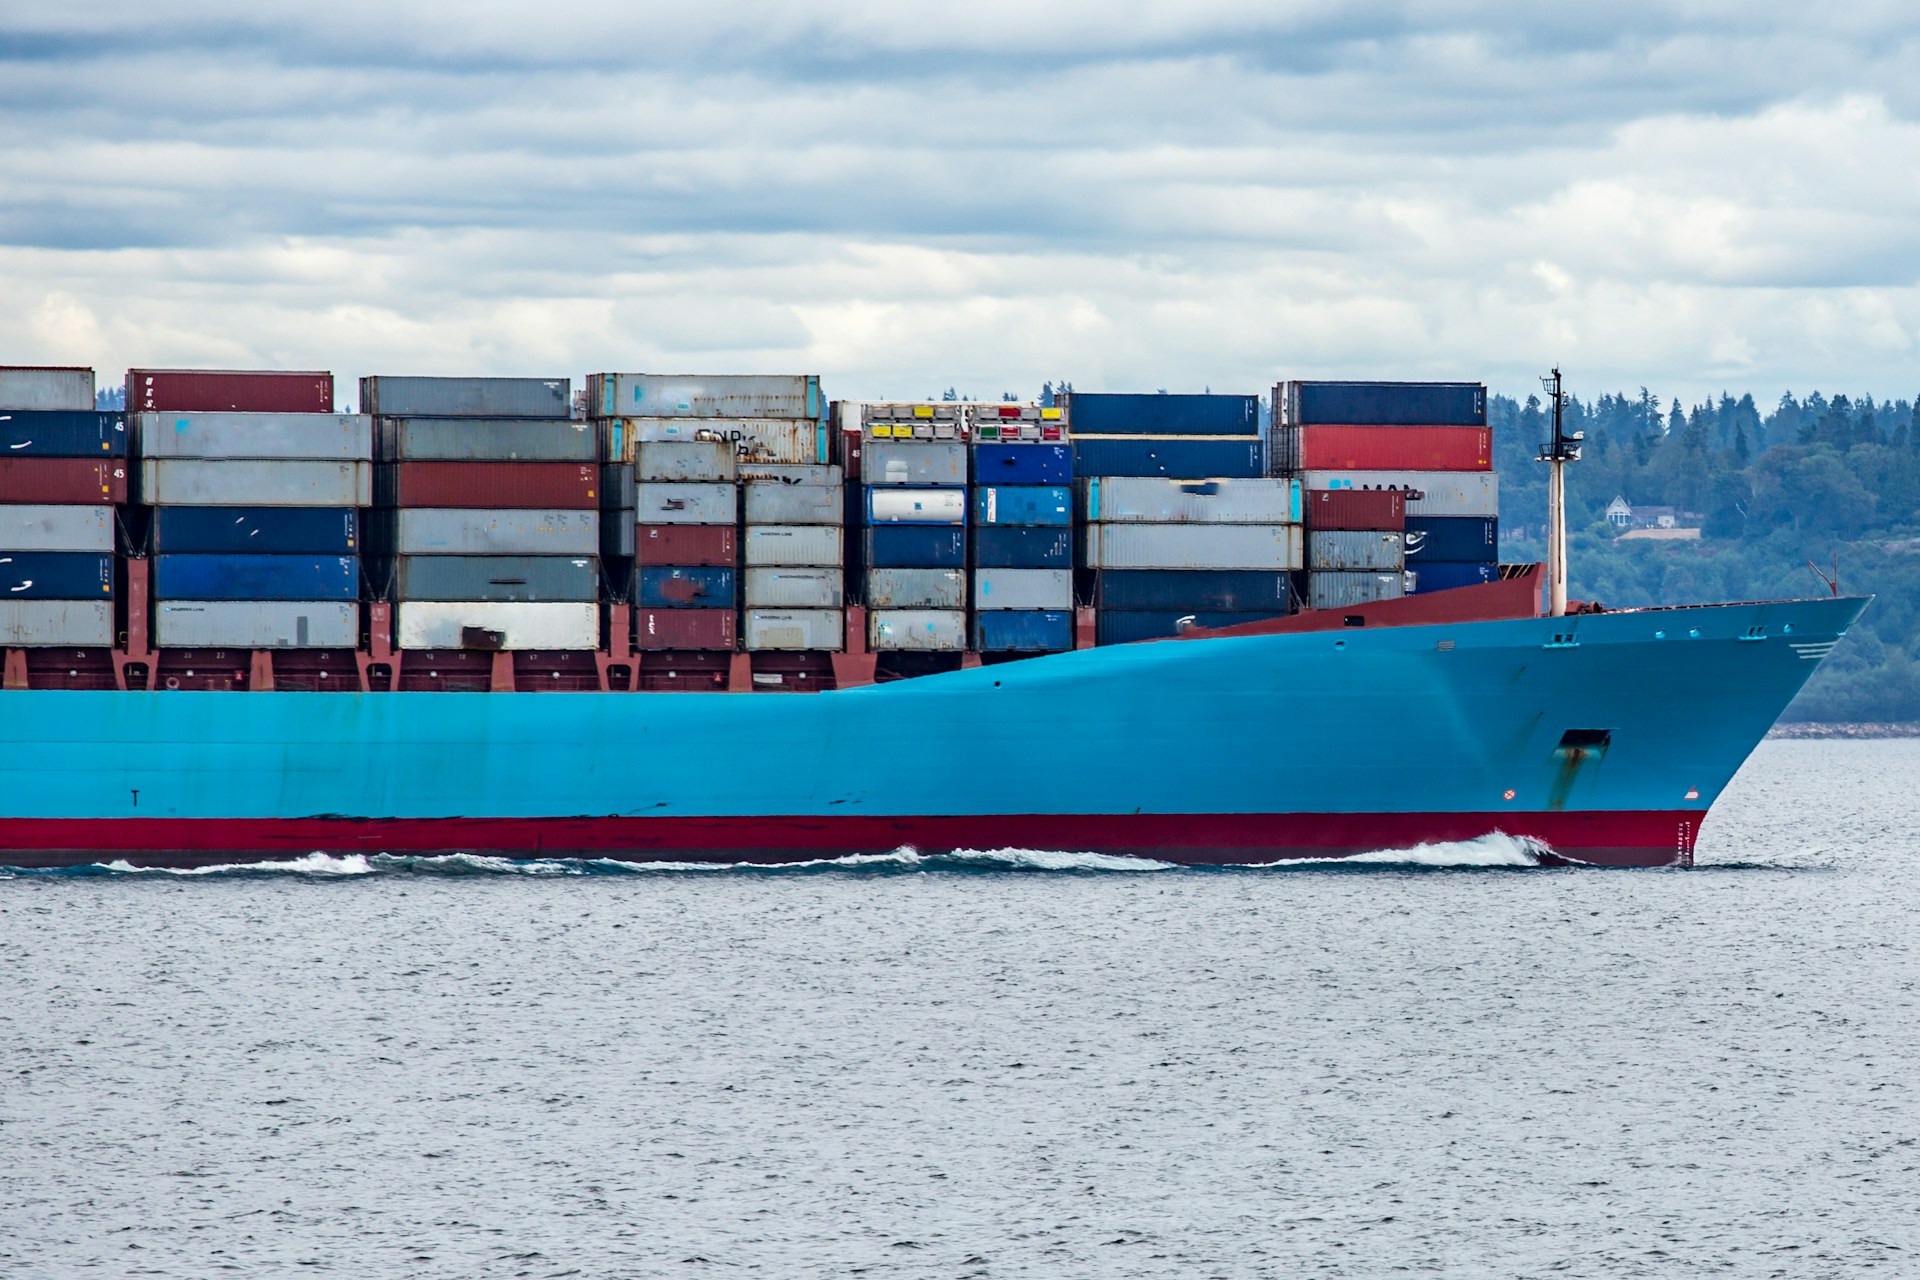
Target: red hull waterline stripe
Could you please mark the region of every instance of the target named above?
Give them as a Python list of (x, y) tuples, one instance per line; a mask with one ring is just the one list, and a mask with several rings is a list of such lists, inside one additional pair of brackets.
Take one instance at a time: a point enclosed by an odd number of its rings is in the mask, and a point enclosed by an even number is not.
[(249, 859), (287, 859), (312, 853), (409, 854), (465, 852), (514, 857), (620, 857), (633, 861), (792, 862), (857, 853), (883, 853), (909, 845), (924, 853), (1011, 848), (1107, 853), (1195, 865), (1245, 864), (1340, 856), (1478, 838), (1495, 832), (1538, 839), (1569, 860), (1615, 866), (1689, 865), (1703, 810), (1352, 814), (864, 816), (455, 818), (363, 819), (334, 816), (299, 818), (0, 819), (0, 863), (18, 866), (68, 866), (121, 857), (141, 865), (187, 867)]

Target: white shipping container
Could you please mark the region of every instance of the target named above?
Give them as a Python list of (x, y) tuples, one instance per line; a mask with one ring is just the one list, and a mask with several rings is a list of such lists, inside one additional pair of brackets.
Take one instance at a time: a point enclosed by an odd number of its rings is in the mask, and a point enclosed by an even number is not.
[(749, 608), (817, 608), (838, 609), (844, 606), (844, 578), (842, 569), (818, 567), (766, 567), (746, 569), (744, 573), (744, 605)]
[(114, 508), (110, 506), (0, 504), (0, 548), (10, 551), (63, 551), (108, 553), (114, 551)]
[(1067, 569), (982, 568), (974, 569), (973, 604), (978, 609), (1023, 610), (1060, 610), (1073, 608), (1073, 573)]
[(0, 369), (0, 411), (21, 410), (91, 411), (96, 410), (95, 373), (91, 368), (15, 367)]
[(360, 605), (350, 601), (290, 602), (245, 602), (159, 602), (154, 605), (155, 644), (163, 648), (358, 648), (360, 632)]
[(967, 522), (968, 492), (965, 488), (914, 488), (876, 487), (867, 491), (868, 519), (871, 524), (907, 523), (918, 524), (963, 525)]
[(963, 609), (967, 598), (965, 572), (955, 570), (899, 568), (869, 568), (866, 581), (866, 599), (869, 607), (904, 609)]
[(89, 601), (26, 600), (0, 600), (0, 647), (110, 647), (114, 642), (114, 605), (108, 600)]
[(728, 483), (672, 483), (651, 482), (636, 484), (635, 513), (638, 524), (734, 524), (736, 517), (736, 487)]
[(964, 442), (875, 440), (864, 444), (861, 459), (861, 481), (867, 485), (963, 486), (968, 483), (969, 471), (968, 447)]
[(739, 461), (775, 464), (825, 464), (830, 458), (826, 424), (808, 420), (755, 419), (627, 418), (607, 421), (602, 427), (607, 433), (607, 457), (631, 460), (640, 443), (722, 440), (732, 443)]
[(1143, 524), (1094, 525), (1086, 526), (1086, 567), (1110, 569), (1214, 569), (1293, 570), (1303, 567), (1303, 538), (1299, 525)]
[(364, 507), (372, 503), (372, 466), (371, 462), (145, 459), (135, 474), (140, 482), (140, 502), (157, 505)]
[(755, 481), (743, 485), (745, 521), (749, 524), (821, 524), (842, 525), (845, 519), (844, 487), (789, 484), (778, 481)]
[(640, 442), (634, 450), (634, 473), (639, 482), (735, 482), (737, 474), (736, 456), (732, 444), (724, 439)]
[(1145, 477), (1092, 477), (1081, 482), (1081, 508), (1087, 521), (1110, 523), (1180, 523), (1279, 524), (1300, 523), (1302, 516), (1301, 485), (1298, 479), (1268, 479), (1236, 478), (1191, 480)]
[(1300, 476), (1307, 490), (1336, 489), (1399, 489), (1419, 492), (1422, 496), (1415, 498), (1410, 491), (1406, 506), (1407, 516), (1455, 516), (1496, 517), (1498, 513), (1498, 493), (1497, 472), (1350, 471), (1309, 471)]
[(966, 647), (966, 615), (963, 610), (877, 609), (869, 613), (869, 647), (875, 651), (964, 651)]
[(1378, 531), (1314, 530), (1308, 534), (1308, 569), (1315, 571), (1401, 571), (1405, 563), (1405, 539), (1403, 533)]
[(836, 464), (790, 463), (766, 462), (742, 459), (737, 465), (738, 477), (743, 483), (762, 482), (776, 482), (789, 485), (840, 488), (844, 483), (843, 468)]
[(478, 602), (444, 603), (407, 601), (394, 606), (400, 648), (409, 650), (462, 649), (464, 629), (473, 627), (500, 634), (500, 647), (509, 650), (547, 649), (564, 650), (597, 650), (600, 638), (600, 605), (593, 603), (490, 603)]
[(1353, 572), (1317, 572), (1309, 575), (1309, 607), (1314, 610), (1343, 608), (1379, 601), (1399, 598), (1405, 594), (1405, 574), (1398, 572), (1383, 573)]
[(213, 413), (168, 413), (146, 412), (133, 415), (133, 447), (136, 454), (148, 458), (236, 460), (251, 459), (370, 461), (374, 442), (371, 416), (363, 415), (217, 412)]
[(836, 526), (814, 525), (748, 525), (743, 532), (742, 564), (749, 567), (817, 566), (836, 567), (842, 564), (842, 529)]
[[(406, 508), (395, 511), (394, 553), (401, 555), (522, 555), (591, 556), (600, 553), (600, 512), (581, 510)], [(634, 521), (624, 518), (630, 532)]]
[(603, 373), (590, 375), (587, 380), (587, 401), (589, 416), (600, 417), (821, 419), (823, 410), (817, 375), (722, 375)]
[(838, 609), (750, 609), (742, 614), (744, 647), (751, 651), (840, 651), (844, 646), (844, 614)]

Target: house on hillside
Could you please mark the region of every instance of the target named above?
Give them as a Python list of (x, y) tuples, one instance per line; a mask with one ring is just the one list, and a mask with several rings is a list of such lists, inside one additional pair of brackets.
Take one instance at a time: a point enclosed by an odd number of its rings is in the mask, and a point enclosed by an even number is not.
[(1671, 506), (1657, 505), (1632, 506), (1621, 496), (1616, 496), (1606, 509), (1604, 517), (1607, 522), (1622, 530), (1674, 529), (1697, 528), (1704, 518), (1697, 513), (1683, 511)]

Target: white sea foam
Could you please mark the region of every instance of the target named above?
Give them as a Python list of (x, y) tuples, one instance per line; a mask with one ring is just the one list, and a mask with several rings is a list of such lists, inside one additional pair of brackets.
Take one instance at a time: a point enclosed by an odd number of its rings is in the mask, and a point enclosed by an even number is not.
[(990, 851), (961, 850), (932, 861), (946, 860), (957, 864), (1018, 870), (1050, 871), (1141, 872), (1179, 869), (1175, 864), (1151, 859), (1081, 852), (1004, 848)]
[(1445, 868), (1524, 868), (1542, 866), (1551, 847), (1531, 837), (1517, 837), (1496, 832), (1465, 841), (1425, 843), (1402, 849), (1383, 849), (1336, 857), (1295, 859), (1274, 866), (1355, 865)]
[(225, 874), (281, 873), (322, 877), (358, 876), (371, 874), (375, 869), (366, 856), (358, 854), (339, 856), (314, 851), (298, 859), (210, 865), (190, 868), (164, 868), (137, 866), (123, 859), (102, 864), (107, 871), (128, 874), (159, 874), (190, 877)]

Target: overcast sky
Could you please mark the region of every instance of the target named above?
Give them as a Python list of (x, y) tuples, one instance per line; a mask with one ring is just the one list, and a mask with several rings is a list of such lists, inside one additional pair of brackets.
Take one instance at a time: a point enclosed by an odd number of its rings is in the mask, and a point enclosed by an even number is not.
[(863, 0), (546, 5), (343, 0), (280, 15), (254, 0), (37, 4), (0, 0), (0, 362), (94, 363), (109, 382), (130, 364), (580, 376), (593, 370), (821, 372), (830, 396), (1036, 393), (1043, 379), (1069, 377), (1080, 389), (1256, 391), (1285, 376), (1468, 377), (1520, 394), (1555, 360), (1581, 395), (1649, 385), (1661, 396), (1820, 390), (1912, 397), (1920, 385), (1920, 5), (1739, 0), (1595, 5), (974, 0), (961, 6)]

